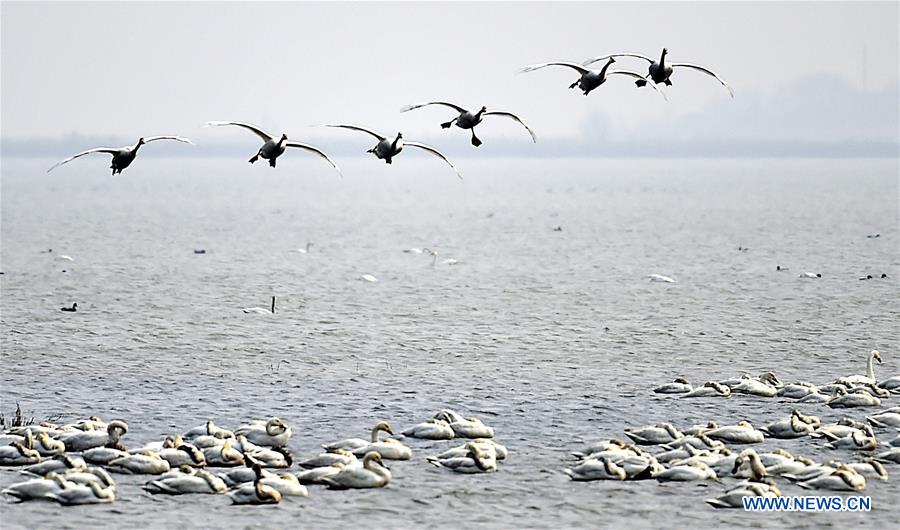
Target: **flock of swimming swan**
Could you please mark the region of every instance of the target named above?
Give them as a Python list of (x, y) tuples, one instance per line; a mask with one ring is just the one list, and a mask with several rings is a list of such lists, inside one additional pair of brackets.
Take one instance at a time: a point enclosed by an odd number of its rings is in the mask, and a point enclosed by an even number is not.
[[(569, 88), (579, 87), (586, 95), (607, 81), (609, 76), (620, 75), (634, 78), (636, 87), (649, 86), (666, 99), (666, 95), (657, 84), (672, 85), (671, 79), (675, 67), (691, 69), (713, 77), (734, 97), (733, 89), (720, 77), (708, 68), (692, 63), (666, 63), (668, 50), (664, 48), (658, 61), (642, 54), (626, 52), (598, 56), (579, 63), (564, 61), (551, 62), (526, 66), (519, 72), (529, 72), (552, 66), (563, 66), (576, 70), (580, 77)], [(340, 168), (324, 151), (312, 145), (288, 140), (288, 134), (273, 135), (250, 123), (241, 121), (208, 121), (205, 126), (234, 126), (249, 130), (264, 143), (249, 160), (252, 165), (260, 158), (268, 160), (271, 167), (275, 168), (277, 159), (289, 148), (299, 149), (318, 155), (326, 161), (342, 176)], [(475, 127), (488, 117), (501, 117), (513, 120), (526, 130), (534, 143), (538, 140), (535, 132), (517, 115), (506, 111), (490, 110), (484, 105), (476, 113), (448, 101), (432, 101), (404, 106), (400, 112), (406, 112), (430, 106), (442, 106), (453, 110), (458, 116), (440, 124), (444, 130), (456, 125), (460, 129), (471, 131), (471, 144), (478, 148), (483, 142), (475, 135)], [(339, 128), (365, 133), (378, 142), (366, 152), (389, 164), (407, 147), (415, 147), (441, 159), (451, 167), (461, 180), (462, 176), (457, 168), (444, 154), (434, 147), (420, 142), (405, 140), (401, 131), (392, 136), (380, 133), (371, 128), (350, 124), (325, 124), (321, 126)], [(170, 140), (194, 145), (189, 138), (176, 135), (142, 137), (133, 145), (116, 148), (98, 147), (82, 151), (51, 166), (48, 172), (75, 159), (94, 153), (104, 153), (112, 156), (111, 167), (113, 175), (120, 173), (134, 161), (140, 148), (145, 144), (160, 140)], [(634, 58), (647, 61), (649, 65), (646, 74), (624, 69), (609, 69), (618, 57)], [(600, 70), (589, 69), (589, 65), (603, 60), (607, 61)]]
[[(414, 449), (405, 440), (447, 440), (450, 447), (425, 461), (458, 474), (494, 473), (509, 454), (506, 447), (494, 441), (494, 429), (473, 417), (465, 417), (449, 408), (440, 410), (429, 419), (402, 431), (404, 441), (380, 434), (395, 435), (390, 423), (381, 421), (374, 425), (367, 438), (344, 438), (322, 445), (323, 452), (296, 461), (287, 447), (293, 430), (278, 418), (251, 421), (232, 430), (219, 427), (212, 420), (184, 432), (129, 449), (122, 445), (129, 426), (124, 420), (103, 421), (98, 417), (67, 424), (44, 423), (7, 429), (0, 438), (0, 465), (20, 467), (21, 473), (35, 477), (9, 486), (1, 492), (20, 501), (43, 500), (68, 505), (107, 503), (116, 500), (115, 474), (150, 475), (143, 488), (150, 495), (226, 494), (234, 504), (274, 504), (289, 496), (308, 497), (308, 486), (319, 485), (334, 489), (382, 488), (390, 483), (393, 477), (384, 460), (411, 460)], [(624, 430), (628, 439), (599, 440), (574, 453), (579, 462), (561, 470), (574, 481), (602, 480), (676, 482), (741, 480), (706, 502), (716, 508), (741, 508), (743, 496), (781, 496), (778, 479), (806, 489), (853, 492), (865, 491), (868, 480), (888, 481), (887, 464), (900, 464), (900, 406), (870, 412), (862, 421), (846, 417), (824, 424), (819, 417), (793, 409), (789, 416), (757, 429), (748, 419), (726, 426), (713, 421), (680, 430), (668, 422)], [(877, 381), (874, 362), (882, 363), (881, 352), (873, 351), (867, 356), (867, 374), (843, 376), (819, 386), (803, 381), (785, 384), (771, 371), (755, 377), (746, 374), (721, 381), (709, 381), (696, 389), (682, 377), (653, 389), (654, 393), (689, 398), (726, 398), (740, 395), (824, 404), (832, 408), (878, 407), (900, 393), (900, 375)], [(794, 440), (811, 439), (829, 449), (844, 451), (845, 458), (816, 462), (812, 458), (777, 448), (764, 452), (728, 448), (726, 444), (742, 446), (761, 443), (768, 439)], [(460, 437), (465, 443), (454, 445)]]
[[(889, 476), (884, 464), (900, 464), (900, 407), (895, 406), (868, 414), (863, 421), (845, 417), (833, 423), (823, 423), (818, 417), (793, 409), (790, 416), (756, 429), (748, 419), (732, 425), (720, 425), (714, 420), (682, 430), (667, 422), (624, 430), (630, 441), (611, 439), (598, 441), (573, 454), (580, 461), (563, 471), (574, 481), (655, 479), (660, 482), (716, 481), (724, 484), (723, 478), (743, 479), (705, 502), (716, 508), (742, 508), (744, 497), (770, 497), (783, 495), (776, 479), (787, 481), (804, 489), (857, 492), (867, 488), (867, 479), (887, 481)], [(726, 398), (740, 395), (797, 400), (800, 404), (823, 403), (832, 408), (878, 407), (885, 400), (900, 394), (900, 375), (877, 382), (874, 372), (874, 361), (882, 362), (880, 351), (873, 351), (868, 355), (867, 374), (846, 376), (822, 385), (801, 381), (784, 385), (772, 371), (756, 377), (745, 375), (717, 382), (711, 381), (696, 389), (683, 377), (655, 388), (654, 393), (691, 398)], [(831, 449), (844, 451), (849, 461), (832, 460), (822, 462), (778, 448), (762, 453), (750, 448), (740, 450), (729, 448), (725, 444), (744, 445), (763, 443), (767, 438), (783, 440), (809, 438)], [(889, 440), (879, 440), (877, 435), (894, 436)]]
[[(115, 474), (149, 475), (153, 477), (142, 486), (150, 494), (225, 494), (236, 504), (274, 504), (289, 496), (307, 497), (309, 485), (321, 485), (333, 489), (363, 489), (385, 487), (393, 476), (383, 461), (412, 459), (412, 448), (395, 438), (381, 437), (380, 433), (395, 434), (387, 421), (378, 422), (372, 429), (368, 438), (346, 438), (322, 445), (323, 453), (296, 462), (287, 446), (293, 430), (278, 418), (251, 421), (233, 430), (223, 429), (210, 420), (181, 434), (170, 434), (163, 439), (128, 449), (121, 444), (129, 426), (124, 420), (103, 421), (94, 415), (87, 420), (66, 424), (45, 423), (8, 429), (0, 438), (0, 466), (17, 466), (22, 473), (35, 477), (6, 487), (2, 493), (21, 501), (41, 500), (73, 505), (108, 503), (117, 500)], [(402, 432), (405, 439), (450, 440), (451, 447), (426, 459), (432, 465), (455, 472), (470, 474), (495, 472), (508, 453), (507, 448), (493, 440), (494, 430), (475, 417), (466, 418), (451, 409), (442, 409), (429, 419)], [(458, 438), (467, 439), (462, 445), (453, 445)], [(287, 472), (295, 463), (299, 470)]]

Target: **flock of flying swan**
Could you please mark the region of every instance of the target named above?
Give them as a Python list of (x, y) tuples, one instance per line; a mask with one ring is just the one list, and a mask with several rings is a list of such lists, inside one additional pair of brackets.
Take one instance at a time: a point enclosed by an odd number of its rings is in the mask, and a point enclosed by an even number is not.
[[(0, 466), (15, 467), (32, 478), (10, 485), (1, 493), (21, 501), (44, 500), (66, 505), (110, 503), (117, 499), (115, 474), (144, 475), (153, 477), (144, 484), (144, 490), (153, 495), (218, 494), (228, 496), (233, 504), (277, 504), (285, 497), (305, 497), (309, 495), (308, 486), (318, 485), (338, 490), (380, 488), (392, 482), (392, 474), (382, 461), (407, 461), (413, 458), (413, 449), (394, 437), (381, 437), (381, 433), (395, 435), (387, 421), (379, 421), (372, 429), (368, 438), (345, 438), (321, 445), (325, 452), (295, 462), (288, 445), (293, 430), (279, 418), (251, 421), (232, 430), (219, 427), (212, 420), (179, 434), (169, 434), (162, 439), (128, 449), (122, 444), (130, 426), (123, 420), (103, 421), (95, 415), (87, 420), (66, 424), (44, 423), (7, 429), (0, 437)], [(441, 409), (428, 420), (403, 430), (403, 437), (411, 442), (416, 440), (447, 441), (449, 445), (438, 454), (427, 457), (425, 461), (439, 468), (464, 474), (491, 473), (498, 470), (498, 462), (507, 458), (508, 449), (493, 440), (495, 430), (475, 417), (464, 417), (454, 410)]]
[[(576, 70), (580, 76), (569, 88), (580, 88), (587, 95), (606, 82), (610, 75), (622, 75), (636, 79), (635, 83), (638, 87), (649, 86), (664, 98), (668, 99), (658, 84), (672, 85), (671, 78), (675, 67), (689, 68), (712, 76), (727, 89), (733, 98), (733, 90), (723, 79), (706, 67), (689, 63), (666, 63), (667, 49), (664, 48), (658, 61), (644, 55), (635, 53), (616, 53), (595, 57), (581, 63), (561, 61), (543, 63), (524, 67), (520, 72), (529, 72), (551, 66), (562, 66)], [(261, 157), (268, 160), (271, 167), (275, 167), (277, 158), (283, 154), (287, 148), (296, 148), (316, 154), (324, 159), (342, 176), (340, 168), (323, 150), (308, 144), (290, 141), (285, 133), (276, 138), (255, 125), (240, 121), (209, 121), (206, 126), (235, 126), (244, 128), (256, 134), (264, 143), (249, 161), (252, 165)], [(402, 107), (401, 113), (433, 105), (448, 107), (459, 115), (440, 125), (445, 129), (455, 125), (462, 129), (471, 131), (471, 144), (478, 148), (483, 142), (475, 135), (475, 129), (486, 117), (495, 116), (511, 119), (525, 128), (534, 143), (538, 140), (536, 134), (518, 115), (504, 111), (489, 110), (484, 105), (475, 113), (453, 103), (443, 101), (433, 101)], [(364, 126), (349, 124), (327, 124), (323, 126), (348, 129), (368, 134), (377, 140), (377, 144), (367, 151), (388, 164), (407, 146), (423, 150), (443, 160), (463, 179), (458, 169), (447, 157), (436, 148), (425, 143), (403, 140), (402, 131), (391, 137)], [(140, 148), (143, 144), (158, 140), (171, 140), (193, 144), (190, 139), (180, 136), (152, 136), (140, 138), (135, 145), (116, 148), (100, 147), (87, 150), (63, 160), (49, 168), (48, 172), (79, 157), (94, 153), (104, 153), (112, 155), (111, 169), (113, 175), (120, 173), (134, 161)], [(609, 69), (617, 57), (642, 58), (650, 63), (647, 75), (625, 69)], [(606, 61), (599, 71), (587, 67), (592, 63)]]

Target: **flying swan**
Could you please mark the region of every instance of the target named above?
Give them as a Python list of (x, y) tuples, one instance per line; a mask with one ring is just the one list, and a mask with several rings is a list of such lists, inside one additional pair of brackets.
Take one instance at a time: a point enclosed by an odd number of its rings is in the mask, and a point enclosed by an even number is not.
[(194, 145), (190, 139), (179, 136), (151, 136), (149, 137), (141, 137), (135, 145), (116, 148), (99, 147), (87, 150), (74, 155), (55, 164), (47, 170), (48, 173), (57, 167), (67, 163), (77, 158), (93, 153), (106, 153), (112, 155), (111, 167), (113, 175), (120, 173), (132, 163), (136, 157), (138, 151), (141, 146), (147, 143), (159, 140), (173, 140)]
[(359, 126), (347, 124), (324, 124), (323, 126), (349, 129), (366, 133), (376, 138), (378, 142), (375, 146), (366, 152), (373, 153), (377, 158), (382, 159), (388, 164), (392, 164), (392, 159), (396, 156), (403, 150), (404, 146), (416, 147), (431, 153), (445, 161), (456, 173), (459, 178), (462, 179), (460, 172), (442, 153), (432, 146), (418, 142), (402, 141), (402, 133), (398, 132), (396, 138), (392, 140), (381, 134), (370, 129)]
[[(582, 76), (568, 87), (571, 89), (578, 87), (582, 90), (585, 96), (598, 87), (607, 81), (607, 76), (615, 74), (625, 75), (636, 78), (640, 81), (646, 81), (645, 77), (635, 72), (626, 70), (608, 70), (611, 64), (615, 62), (614, 57), (608, 57), (608, 61), (599, 71), (590, 69), (585, 66), (570, 62), (551, 62), (526, 66), (519, 71), (523, 73), (533, 71), (550, 66), (563, 66), (574, 69)], [(664, 99), (667, 99), (664, 93), (656, 86), (655, 82), (649, 82), (650, 86), (656, 90)]]
[(477, 147), (482, 144), (481, 140), (476, 137), (474, 129), (476, 125), (480, 124), (485, 116), (500, 116), (507, 117), (517, 122), (525, 128), (532, 138), (533, 142), (536, 142), (536, 136), (533, 130), (529, 127), (517, 116), (509, 112), (497, 111), (488, 111), (486, 106), (482, 106), (480, 110), (476, 113), (469, 111), (449, 102), (437, 101), (410, 105), (401, 108), (401, 112), (406, 112), (431, 105), (440, 105), (452, 108), (460, 115), (447, 122), (440, 124), (443, 129), (449, 128), (455, 123), (457, 127), (464, 129), (468, 129), (472, 131), (471, 144)]
[(662, 83), (668, 86), (672, 85), (670, 78), (675, 67), (680, 67), (693, 69), (699, 71), (715, 78), (721, 85), (727, 89), (731, 97), (734, 98), (734, 90), (724, 80), (712, 71), (707, 68), (700, 65), (689, 63), (666, 63), (665, 59), (668, 52), (666, 48), (663, 48), (659, 61), (657, 61), (645, 55), (634, 53), (617, 53), (595, 57), (582, 63), (584, 67), (603, 60), (613, 59), (616, 57), (633, 57), (645, 60), (650, 63), (647, 77), (642, 76), (634, 83), (639, 87), (643, 87), (651, 81), (654, 83)]
[(288, 147), (297, 148), (309, 151), (322, 157), (343, 176), (341, 170), (337, 165), (329, 156), (319, 149), (311, 145), (295, 142), (289, 142), (287, 135), (283, 133), (277, 141), (270, 135), (253, 125), (245, 122), (233, 121), (211, 121), (206, 123), (206, 126), (238, 126), (249, 130), (261, 138), (264, 142), (255, 155), (248, 160), (251, 164), (255, 163), (259, 157), (269, 160), (269, 166), (276, 167), (276, 159), (283, 154)]

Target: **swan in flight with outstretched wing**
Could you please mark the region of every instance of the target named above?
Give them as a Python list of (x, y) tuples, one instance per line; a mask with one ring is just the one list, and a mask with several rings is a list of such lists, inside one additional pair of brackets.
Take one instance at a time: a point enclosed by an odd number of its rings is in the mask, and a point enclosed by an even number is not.
[(48, 173), (57, 167), (67, 163), (77, 158), (94, 153), (104, 153), (112, 155), (112, 159), (111, 164), (112, 174), (120, 173), (132, 163), (136, 157), (139, 149), (144, 144), (159, 140), (173, 140), (194, 145), (192, 141), (186, 137), (168, 135), (170, 136), (159, 136), (141, 137), (135, 145), (116, 148), (99, 147), (87, 150), (74, 155), (55, 164), (47, 170)]
[[(618, 74), (645, 80), (644, 76), (632, 71), (626, 70), (608, 70), (611, 64), (617, 61), (612, 57), (609, 57), (607, 63), (599, 70), (593, 70), (581, 65), (575, 63), (562, 61), (558, 62), (551, 62), (526, 66), (519, 71), (523, 73), (533, 71), (550, 66), (563, 66), (574, 69), (582, 76), (568, 87), (571, 89), (578, 87), (583, 91), (585, 96), (598, 87), (607, 81), (609, 75)], [(658, 88), (654, 82), (650, 82), (651, 87), (655, 89), (664, 99), (667, 99), (664, 93)]]
[(716, 79), (721, 85), (727, 89), (733, 99), (734, 93), (733, 88), (714, 72), (703, 66), (691, 63), (666, 63), (667, 48), (663, 48), (660, 58), (658, 61), (642, 54), (632, 53), (618, 53), (594, 57), (581, 64), (585, 66), (604, 60), (614, 59), (616, 57), (632, 57), (645, 60), (650, 63), (647, 77), (643, 76), (634, 83), (640, 88), (651, 81), (655, 83), (662, 83), (668, 86), (673, 85), (670, 79), (675, 67), (690, 68), (706, 74)]
[(454, 124), (461, 129), (468, 129), (472, 131), (471, 144), (477, 147), (482, 144), (481, 140), (476, 137), (474, 128), (483, 121), (484, 117), (491, 116), (500, 116), (509, 118), (517, 122), (525, 128), (532, 138), (533, 142), (536, 142), (536, 136), (533, 130), (525, 124), (523, 120), (517, 116), (511, 113), (502, 111), (488, 111), (486, 106), (482, 106), (476, 114), (452, 103), (438, 101), (430, 102), (405, 106), (401, 110), (401, 112), (406, 112), (427, 106), (434, 105), (441, 105), (451, 108), (460, 114), (458, 116), (447, 122), (441, 124), (442, 128), (446, 129), (450, 127)]
[(373, 153), (377, 158), (382, 159), (388, 164), (392, 164), (392, 159), (402, 151), (405, 146), (415, 147), (426, 151), (444, 160), (456, 173), (459, 178), (462, 179), (460, 172), (452, 162), (444, 155), (434, 147), (423, 143), (402, 140), (402, 133), (398, 132), (396, 137), (392, 140), (381, 134), (371, 129), (355, 125), (345, 124), (325, 124), (321, 126), (349, 129), (366, 133), (376, 138), (378, 142), (375, 146), (366, 152)]
[(248, 160), (251, 164), (255, 163), (259, 157), (269, 160), (269, 164), (272, 168), (276, 166), (276, 159), (283, 154), (288, 147), (302, 149), (316, 154), (323, 158), (343, 176), (341, 170), (337, 165), (328, 155), (318, 148), (308, 144), (288, 141), (288, 136), (283, 133), (277, 141), (270, 135), (253, 125), (245, 122), (233, 121), (211, 121), (206, 124), (208, 126), (238, 126), (249, 130), (261, 138), (264, 143), (253, 157)]

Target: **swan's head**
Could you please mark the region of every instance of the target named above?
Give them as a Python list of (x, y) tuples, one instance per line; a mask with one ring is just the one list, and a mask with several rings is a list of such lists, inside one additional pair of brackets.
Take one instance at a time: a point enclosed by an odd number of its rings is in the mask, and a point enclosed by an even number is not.
[(282, 142), (287, 140), (288, 138), (288, 137), (285, 132), (281, 136), (280, 141)]
[(886, 479), (888, 475), (885, 469), (882, 464), (877, 461), (873, 459), (867, 459), (866, 461), (880, 477)]
[(177, 447), (177, 449), (183, 451), (188, 454), (191, 459), (195, 464), (200, 465), (205, 465), (206, 463), (205, 457), (204, 453), (194, 446), (186, 444), (182, 444)]
[(479, 112), (479, 113), (483, 113), (487, 111), (487, 107), (486, 106), (482, 106)]
[(266, 428), (267, 435), (274, 436), (281, 434), (287, 431), (287, 427), (282, 420), (276, 417), (267, 421)]
[(293, 455), (287, 447), (277, 447), (272, 449), (283, 455), (288, 466), (289, 467), (293, 465)]
[(402, 132), (398, 132), (396, 138), (397, 141), (401, 140), (403, 137)]
[(883, 362), (882, 357), (879, 351), (875, 350), (872, 350), (871, 354), (874, 360), (875, 359), (880, 364), (884, 363)]
[(663, 57), (664, 56), (668, 54), (668, 52), (667, 48), (663, 48), (662, 53)]
[(752, 426), (750, 422), (745, 420), (743, 420), (737, 423), (738, 428), (739, 427), (746, 428), (752, 428)]
[(674, 380), (675, 383), (685, 384), (689, 384), (689, 383), (685, 378), (681, 378), (679, 377)]
[(113, 420), (108, 424), (107, 429), (108, 433), (112, 434), (116, 431), (120, 436), (128, 433), (128, 427), (127, 423), (121, 420)]
[(613, 57), (609, 57), (608, 62), (607, 64), (611, 64), (616, 62), (616, 59)]
[(779, 378), (772, 372), (765, 372), (767, 373), (761, 374), (759, 378), (761, 382), (767, 383), (773, 386), (779, 387), (783, 385)]
[(382, 460), (382, 457), (380, 453), (374, 451), (370, 451), (364, 456), (363, 463), (364, 466), (371, 462), (376, 462), (381, 464)]
[(137, 144), (138, 146), (142, 145), (146, 143), (144, 138), (142, 137), (138, 140)]
[(373, 430), (378, 431), (383, 431), (393, 435), (394, 433), (390, 425), (387, 421), (381, 421), (374, 426)]

